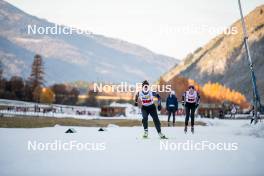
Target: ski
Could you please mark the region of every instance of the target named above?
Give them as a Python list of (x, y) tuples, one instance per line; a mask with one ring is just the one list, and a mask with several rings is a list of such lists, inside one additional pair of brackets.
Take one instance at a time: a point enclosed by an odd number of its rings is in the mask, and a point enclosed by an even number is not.
[(165, 140), (172, 139), (176, 139), (176, 137), (166, 137), (166, 136), (162, 138), (160, 137), (154, 137), (156, 138), (152, 137), (154, 138), (148, 137), (146, 138), (142, 137), (138, 137), (135, 139), (140, 140), (155, 140), (153, 139), (158, 140)]

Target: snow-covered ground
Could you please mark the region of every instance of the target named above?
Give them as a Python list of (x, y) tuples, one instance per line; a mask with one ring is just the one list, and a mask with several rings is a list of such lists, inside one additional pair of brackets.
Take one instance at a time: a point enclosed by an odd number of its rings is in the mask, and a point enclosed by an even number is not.
[[(146, 176), (165, 175), (251, 175), (263, 175), (264, 171), (263, 163), (264, 161), (264, 125), (260, 123), (254, 126), (250, 126), (248, 120), (216, 120), (200, 119), (208, 123), (208, 126), (197, 126), (195, 129), (195, 134), (183, 134), (183, 127), (169, 127), (161, 129), (171, 139), (167, 140), (159, 140), (154, 128), (150, 128), (150, 139), (141, 139), (142, 131), (142, 127), (117, 127), (112, 125), (103, 132), (98, 132), (98, 128), (76, 127), (77, 133), (69, 134), (64, 133), (69, 127), (58, 126), (46, 128), (24, 129), (16, 129), (0, 128), (0, 175), (35, 175), (123, 175), (142, 175)], [(188, 142), (194, 144), (202, 143), (204, 140), (211, 144), (230, 144), (234, 145), (232, 150), (226, 150), (218, 151), (207, 148), (203, 151), (188, 151), (183, 148), (177, 147), (182, 150), (175, 150), (175, 145)], [(88, 142), (88, 150), (94, 145), (91, 151), (82, 150), (78, 151), (76, 147), (71, 151), (62, 150), (48, 151), (41, 151), (42, 144), (53, 143), (53, 150), (56, 142), (62, 144), (68, 144), (73, 141), (77, 144), (83, 145)], [(37, 151), (28, 150), (28, 142), (34, 143), (34, 140), (39, 146)], [(171, 146), (166, 150), (160, 150), (163, 145)], [(228, 145), (225, 149), (230, 149)]]

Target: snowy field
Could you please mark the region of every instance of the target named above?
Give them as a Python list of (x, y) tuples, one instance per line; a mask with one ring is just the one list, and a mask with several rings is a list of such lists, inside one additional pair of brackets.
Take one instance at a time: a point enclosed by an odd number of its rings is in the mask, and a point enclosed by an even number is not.
[[(142, 175), (146, 176), (165, 175), (250, 175), (263, 175), (264, 171), (263, 165), (264, 159), (264, 125), (261, 123), (255, 126), (248, 126), (249, 120), (205, 120), (209, 126), (197, 126), (195, 129), (195, 134), (183, 134), (183, 127), (169, 127), (163, 128), (163, 132), (171, 139), (167, 140), (159, 140), (154, 128), (150, 128), (150, 139), (141, 139), (142, 131), (142, 127), (119, 127), (111, 125), (103, 132), (98, 132), (98, 128), (76, 127), (77, 133), (69, 134), (64, 133), (69, 127), (58, 126), (46, 128), (24, 129), (15, 129), (1, 128), (0, 131), (0, 175), (25, 175), (29, 176), (42, 175), (127, 175)], [(194, 144), (200, 143), (206, 141), (213, 144), (222, 143), (235, 144), (237, 150), (212, 150), (208, 148), (202, 151), (186, 150), (175, 150), (175, 145), (181, 143), (187, 143), (188, 141)], [(75, 144), (89, 144), (87, 150), (78, 150), (77, 147), (72, 150), (59, 150), (55, 143), (68, 144), (71, 142)], [(50, 151), (45, 151), (42, 144), (48, 143), (53, 143), (53, 147), (48, 148)], [(29, 148), (29, 141), (33, 144), (35, 140), (39, 147), (34, 151), (32, 145)], [(163, 148), (166, 144), (170, 146), (167, 151)]]

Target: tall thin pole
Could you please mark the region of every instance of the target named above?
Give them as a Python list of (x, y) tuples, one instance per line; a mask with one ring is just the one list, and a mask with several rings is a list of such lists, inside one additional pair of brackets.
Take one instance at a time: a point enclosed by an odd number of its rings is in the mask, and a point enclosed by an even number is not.
[(254, 110), (254, 119), (256, 124), (258, 121), (258, 110), (260, 107), (260, 100), (257, 87), (255, 73), (254, 74), (254, 69), (251, 57), (250, 52), (248, 45), (248, 36), (245, 23), (243, 14), (240, 0), (238, 0), (238, 3), (241, 17), (241, 21), (243, 30), (244, 38), (244, 43), (250, 68), (251, 76), (253, 91)]

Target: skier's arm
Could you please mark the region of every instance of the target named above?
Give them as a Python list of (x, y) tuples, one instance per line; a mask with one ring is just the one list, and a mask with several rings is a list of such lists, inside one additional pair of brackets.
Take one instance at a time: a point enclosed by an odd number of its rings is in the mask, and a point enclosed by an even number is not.
[(138, 91), (135, 97), (135, 101), (134, 105), (137, 106), (138, 106), (138, 101), (139, 93)]
[(161, 98), (159, 94), (155, 92), (152, 92), (152, 95), (158, 98), (158, 103), (160, 106), (161, 102)]
[(197, 103), (199, 106), (200, 102), (200, 95), (197, 91)]
[(197, 91), (197, 97), (196, 108), (199, 106), (200, 102), (200, 95)]
[(176, 112), (178, 109), (178, 101), (176, 96), (175, 98), (175, 106)]
[(158, 110), (160, 111), (162, 107), (161, 106), (161, 99), (160, 95), (155, 92), (152, 92), (152, 95), (158, 98)]

